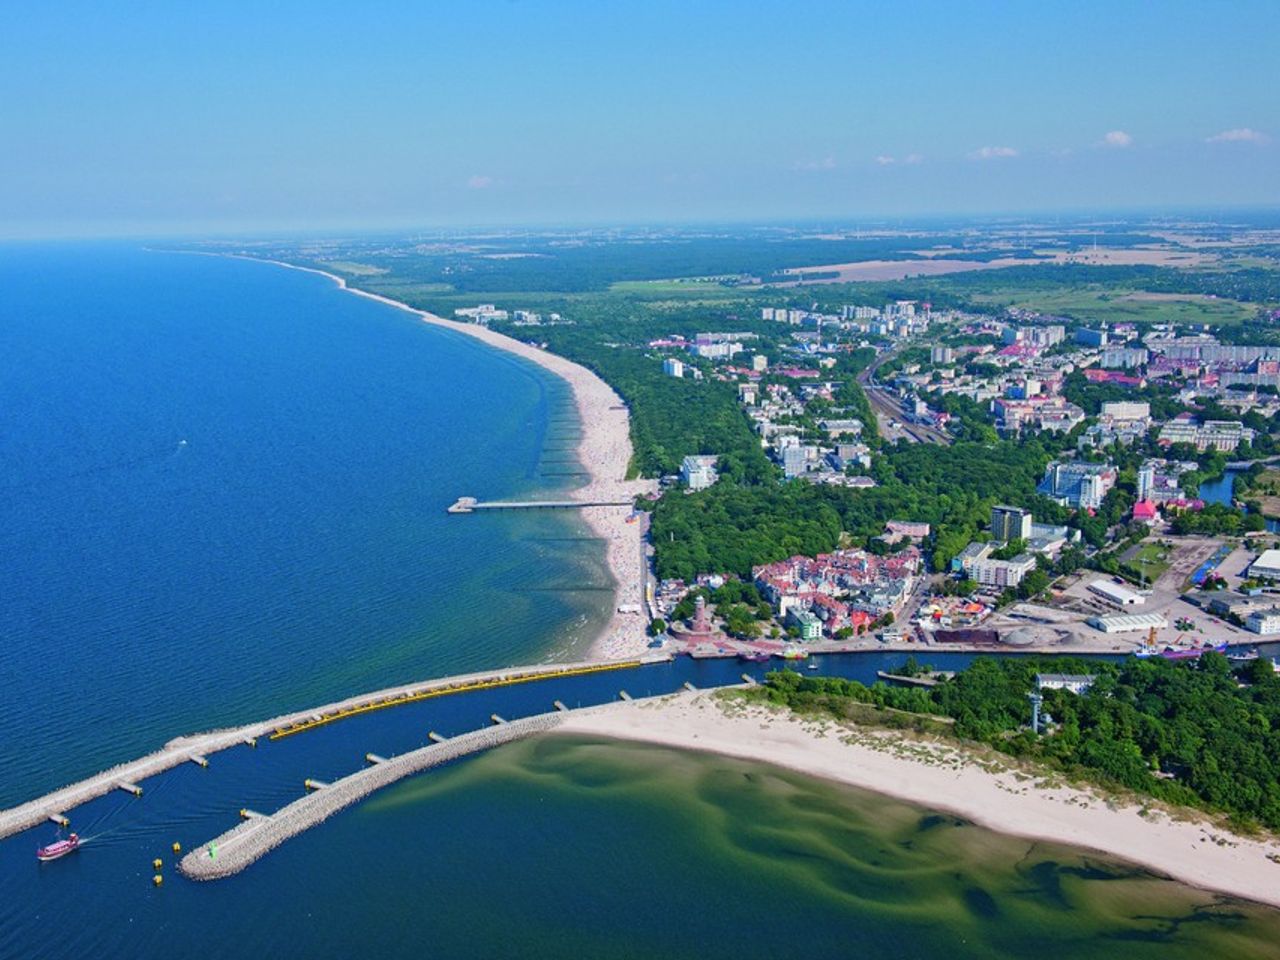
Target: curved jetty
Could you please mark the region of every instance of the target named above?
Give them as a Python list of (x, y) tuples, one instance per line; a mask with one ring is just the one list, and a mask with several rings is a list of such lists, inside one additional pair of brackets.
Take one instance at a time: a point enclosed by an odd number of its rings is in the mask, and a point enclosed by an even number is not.
[(318, 789), (287, 805), (271, 816), (250, 818), (229, 831), (189, 853), (180, 861), (179, 868), (184, 875), (194, 880), (209, 880), (223, 878), (239, 872), (279, 845), (377, 790), (406, 777), (466, 755), (549, 730), (562, 721), (559, 712), (504, 723), (429, 745), (375, 764)]
[(117, 766), (96, 775), (0, 813), (0, 839), (34, 827), (55, 816), (63, 817), (70, 809), (104, 795), (114, 789), (138, 785), (142, 780), (198, 758), (207, 762), (207, 756), (241, 744), (253, 745), (262, 735), (273, 739), (298, 733), (354, 715), (410, 703), (421, 699), (552, 678), (628, 668), (670, 659), (666, 654), (627, 660), (605, 660), (508, 668), (438, 679), (363, 694), (319, 708), (308, 709), (245, 726), (176, 738), (154, 753)]

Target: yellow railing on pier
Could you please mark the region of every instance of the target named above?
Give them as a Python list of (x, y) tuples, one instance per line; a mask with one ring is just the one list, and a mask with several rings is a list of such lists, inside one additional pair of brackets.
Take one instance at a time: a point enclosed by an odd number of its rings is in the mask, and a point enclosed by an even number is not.
[(535, 672), (495, 678), (474, 680), (448, 686), (428, 689), (412, 693), (405, 693), (340, 709), (317, 717), (305, 719), (276, 729), (268, 739), (275, 740), (357, 715), (436, 697), (543, 680), (560, 678), (643, 666), (639, 659)]

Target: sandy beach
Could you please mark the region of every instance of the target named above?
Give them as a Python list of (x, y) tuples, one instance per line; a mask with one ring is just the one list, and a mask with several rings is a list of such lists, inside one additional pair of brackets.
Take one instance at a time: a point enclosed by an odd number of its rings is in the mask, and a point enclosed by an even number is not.
[[(629, 499), (657, 490), (656, 481), (625, 479), (633, 454), (629, 429), (629, 412), (616, 392), (593, 372), (560, 356), (479, 325), (450, 320), (399, 301), (350, 286), (343, 277), (323, 270), (249, 256), (235, 256), (327, 277), (347, 292), (411, 313), (423, 321), (460, 333), (538, 364), (566, 381), (571, 388), (583, 430), (575, 454), (590, 477), (587, 483), (570, 494), (575, 499), (591, 501)], [(618, 608), (644, 608), (642, 524), (626, 522), (631, 510), (626, 507), (588, 507), (580, 511), (591, 528), (606, 544), (606, 562), (616, 585), (612, 614), (605, 628), (594, 640), (586, 656), (592, 659), (627, 659), (644, 653), (647, 647), (646, 618), (642, 613), (621, 613)]]
[(835, 721), (803, 720), (784, 709), (726, 701), (707, 691), (572, 711), (557, 733), (601, 736), (709, 752), (770, 763), (810, 775), (844, 783), (959, 816), (999, 832), (1071, 845), (1127, 861), (1198, 888), (1280, 907), (1280, 844), (1271, 839), (1248, 839), (1230, 833), (1191, 812), (1177, 812), (1177, 819), (1161, 809), (1107, 799), (1051, 777), (1035, 777), (999, 755), (977, 755), (958, 745), (906, 737), (901, 733), (838, 725)]

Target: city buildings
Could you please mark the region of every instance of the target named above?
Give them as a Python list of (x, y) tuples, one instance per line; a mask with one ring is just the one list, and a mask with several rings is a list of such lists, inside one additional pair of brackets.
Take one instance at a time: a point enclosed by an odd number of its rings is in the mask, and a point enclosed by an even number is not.
[(678, 359), (672, 357), (664, 358), (663, 365), (663, 371), (666, 375), (678, 378), (683, 378), (685, 370), (685, 364)]
[(1246, 629), (1259, 634), (1271, 634), (1280, 633), (1280, 608), (1271, 607), (1266, 609), (1254, 611), (1245, 620)]
[(1145, 461), (1139, 469), (1137, 477), (1137, 496), (1140, 501), (1150, 501), (1158, 504), (1182, 499), (1184, 495), (1180, 485), (1180, 475), (1196, 468), (1197, 464), (1192, 461), (1171, 461), (1160, 459), (1150, 459)]
[(912, 521), (890, 520), (885, 523), (885, 530), (880, 539), (890, 544), (894, 544), (906, 537), (918, 543), (930, 535), (931, 529), (930, 523)]
[(1003, 339), (1006, 344), (1022, 344), (1042, 348), (1047, 348), (1061, 343), (1065, 337), (1065, 326), (1055, 325), (1020, 327), (1007, 327), (1003, 333)]
[(728, 360), (744, 350), (741, 343), (734, 341), (711, 342), (695, 343), (691, 349), (694, 354), (700, 358), (714, 360)]
[(1027, 574), (1036, 568), (1036, 559), (1034, 555), (1024, 552), (1010, 559), (1004, 560), (985, 557), (971, 563), (968, 575), (980, 585), (1001, 590), (1018, 586)]
[(859, 550), (841, 550), (811, 558), (800, 556), (753, 568), (753, 580), (765, 598), (783, 618), (795, 609), (807, 610), (822, 621), (829, 634), (846, 627), (863, 629), (876, 619), (899, 610), (909, 596), (920, 567), (919, 549), (912, 546), (882, 557)]
[(690, 455), (683, 458), (680, 474), (681, 478), (690, 491), (701, 490), (711, 486), (718, 480), (718, 474), (716, 466), (719, 457), (704, 455)]
[(785, 622), (788, 626), (796, 628), (799, 632), (799, 639), (805, 642), (813, 642), (821, 639), (823, 625), (819, 617), (809, 610), (797, 606), (790, 609), (786, 616)]
[(1161, 429), (1158, 440), (1161, 444), (1190, 443), (1199, 451), (1213, 449), (1222, 452), (1234, 452), (1242, 442), (1252, 443), (1256, 432), (1244, 426), (1241, 421), (1229, 421), (1209, 420), (1201, 422), (1194, 415), (1187, 413), (1168, 421)]
[(1085, 420), (1084, 410), (1062, 397), (1053, 396), (1049, 397), (1034, 396), (1027, 399), (998, 398), (992, 403), (998, 429), (1009, 432), (1016, 432), (1029, 425), (1042, 430), (1057, 432), (1067, 432)]
[(1056, 461), (1049, 464), (1038, 490), (1060, 504), (1080, 509), (1096, 509), (1116, 482), (1117, 470), (1109, 465), (1073, 461), (1063, 462)]
[(475, 323), (482, 326), (486, 326), (493, 321), (505, 321), (508, 317), (508, 311), (498, 309), (492, 304), (481, 304), (472, 308), (457, 308), (454, 312), (455, 316)]
[(994, 537), (998, 540), (1006, 542), (1014, 540), (1028, 540), (1031, 536), (1033, 518), (1030, 511), (1012, 506), (998, 505), (992, 508), (991, 528)]
[(1120, 347), (1107, 347), (1102, 351), (1100, 359), (1100, 366), (1106, 369), (1129, 369), (1145, 365), (1151, 356), (1146, 348)]

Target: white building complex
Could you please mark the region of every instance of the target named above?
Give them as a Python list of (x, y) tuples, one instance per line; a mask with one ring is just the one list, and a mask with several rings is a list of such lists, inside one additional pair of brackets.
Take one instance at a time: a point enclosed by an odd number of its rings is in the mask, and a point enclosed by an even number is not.
[(1049, 463), (1038, 490), (1061, 504), (1079, 509), (1095, 509), (1099, 507), (1107, 493), (1116, 484), (1117, 470), (1108, 464), (1069, 461)]
[(718, 478), (716, 466), (719, 457), (712, 455), (690, 455), (683, 459), (681, 469), (681, 478), (688, 488), (692, 491), (702, 490), (714, 484)]
[(1194, 445), (1198, 451), (1212, 449), (1222, 452), (1232, 452), (1243, 442), (1252, 443), (1256, 433), (1239, 421), (1225, 421), (1207, 420), (1202, 423), (1187, 415), (1181, 415), (1163, 426), (1159, 435), (1159, 442), (1168, 444), (1184, 442)]
[(1090, 689), (1096, 677), (1088, 674), (1036, 674), (1036, 684), (1038, 690), (1054, 689), (1062, 689), (1081, 696)]
[(1036, 558), (1027, 552), (1008, 560), (1000, 560), (988, 558), (980, 559), (972, 563), (969, 569), (969, 575), (980, 585), (1002, 589), (1019, 586), (1025, 576), (1036, 568)]
[(1254, 611), (1245, 620), (1245, 625), (1248, 630), (1260, 634), (1273, 634), (1280, 633), (1280, 608), (1273, 607), (1268, 609)]

